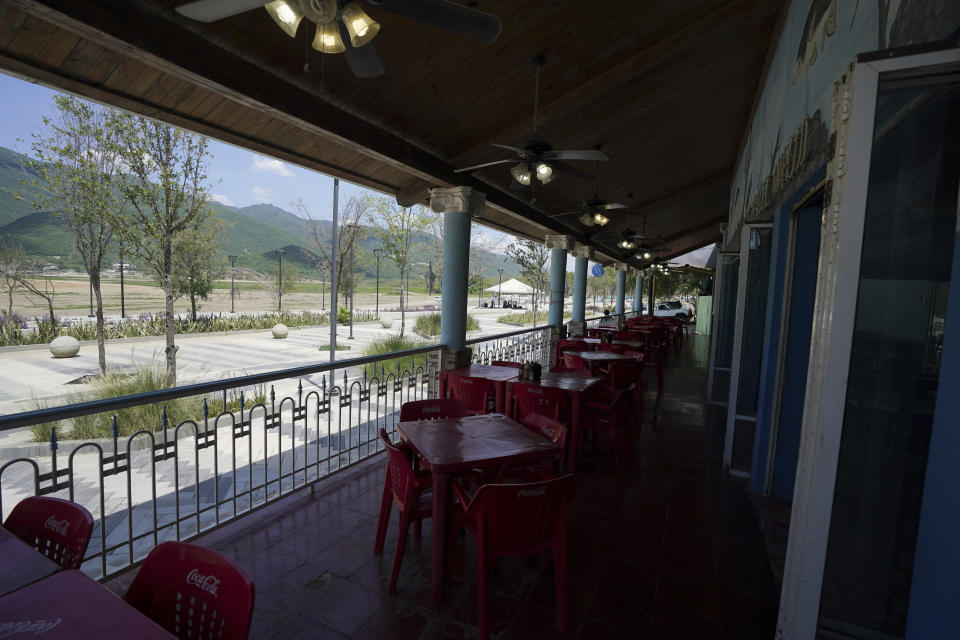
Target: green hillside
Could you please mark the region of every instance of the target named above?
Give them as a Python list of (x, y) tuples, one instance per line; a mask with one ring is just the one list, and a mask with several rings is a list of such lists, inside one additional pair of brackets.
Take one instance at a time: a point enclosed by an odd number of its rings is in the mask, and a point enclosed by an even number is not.
[[(33, 180), (34, 174), (26, 169), (23, 163), (23, 156), (11, 150), (0, 147), (0, 226), (5, 225), (22, 217), (36, 213), (29, 196), (33, 191), (29, 183)], [(24, 197), (20, 200), (14, 196), (19, 193)], [(28, 184), (20, 184), (24, 181)]]
[(283, 229), (299, 237), (303, 235), (305, 227), (305, 220), (292, 213), (270, 204), (258, 204), (240, 208), (236, 211), (246, 216), (267, 224)]

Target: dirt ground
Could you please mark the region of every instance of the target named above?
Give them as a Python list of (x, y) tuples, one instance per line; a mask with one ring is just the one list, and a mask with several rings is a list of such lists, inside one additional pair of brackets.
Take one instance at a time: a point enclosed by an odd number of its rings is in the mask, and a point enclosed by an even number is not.
[[(55, 280), (54, 311), (59, 316), (86, 316), (90, 310), (90, 290), (88, 281), (84, 278)], [(163, 310), (163, 293), (161, 289), (141, 279), (131, 279), (124, 282), (124, 305), (127, 316), (147, 312), (155, 313)], [(276, 302), (263, 290), (248, 282), (238, 282), (234, 301), (236, 312), (253, 312), (275, 310)], [(321, 302), (320, 283), (307, 281), (297, 285), (306, 288), (316, 289), (316, 292), (294, 292), (283, 295), (283, 310), (330, 309), (330, 294), (328, 285)], [(231, 305), (229, 280), (219, 282), (208, 300), (200, 303), (199, 310), (205, 312), (229, 312)], [(45, 300), (37, 297), (28, 297), (21, 291), (16, 291), (13, 301), (13, 310), (26, 318), (48, 314)], [(105, 315), (120, 314), (121, 306), (119, 278), (104, 278), (102, 288)], [(376, 297), (374, 292), (357, 292), (354, 303), (356, 309), (374, 309)], [(434, 296), (414, 293), (410, 297), (409, 306), (420, 307), (431, 304), (439, 308), (439, 299)], [(379, 300), (381, 309), (398, 307), (399, 298), (394, 291), (388, 294), (381, 289)], [(176, 312), (189, 312), (189, 299), (180, 299), (175, 302)], [(0, 305), (6, 311), (8, 300), (4, 292), (0, 297)]]

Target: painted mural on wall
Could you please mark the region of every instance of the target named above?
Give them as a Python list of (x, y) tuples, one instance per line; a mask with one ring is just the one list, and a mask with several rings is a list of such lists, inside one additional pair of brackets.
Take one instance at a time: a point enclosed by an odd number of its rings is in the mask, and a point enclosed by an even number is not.
[(793, 0), (787, 12), (783, 27), (731, 186), (728, 246), (734, 249), (739, 243), (739, 230), (743, 222), (770, 221), (776, 207), (826, 161), (828, 152), (830, 109), (833, 85), (858, 53), (944, 39), (960, 29), (960, 0)]

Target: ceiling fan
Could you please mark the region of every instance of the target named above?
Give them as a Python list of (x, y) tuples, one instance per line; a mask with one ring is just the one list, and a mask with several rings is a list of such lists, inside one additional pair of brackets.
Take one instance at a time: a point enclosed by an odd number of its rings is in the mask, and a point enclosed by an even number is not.
[(515, 157), (483, 163), (455, 170), (456, 173), (469, 172), (482, 168), (503, 164), (513, 164), (510, 170), (513, 180), (510, 188), (520, 188), (534, 185), (534, 179), (545, 185), (553, 180), (557, 171), (585, 180), (596, 180), (593, 176), (563, 161), (567, 160), (582, 161), (609, 161), (609, 157), (597, 149), (581, 150), (555, 150), (551, 144), (537, 137), (539, 102), (540, 74), (545, 62), (545, 56), (539, 53), (532, 61), (536, 68), (535, 92), (532, 135), (515, 146), (493, 143), (493, 146), (513, 152)]
[[(203, 22), (212, 22), (263, 6), (284, 33), (294, 38), (303, 19), (317, 25), (311, 46), (322, 53), (335, 54), (343, 53), (354, 75), (363, 78), (382, 76), (385, 72), (376, 51), (371, 42), (380, 30), (380, 25), (362, 10), (357, 2), (349, 0), (275, 0), (265, 3), (261, 0), (195, 0), (175, 7), (177, 12), (191, 19)], [(487, 44), (496, 40), (501, 30), (500, 18), (491, 14), (445, 0), (365, 0), (365, 4), (386, 12)]]

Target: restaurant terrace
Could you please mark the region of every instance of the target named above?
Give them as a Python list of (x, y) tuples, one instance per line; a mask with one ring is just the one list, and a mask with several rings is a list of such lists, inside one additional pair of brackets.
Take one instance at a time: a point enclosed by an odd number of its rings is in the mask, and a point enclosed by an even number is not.
[[(410, 0), (0, 0), (0, 68), (5, 72), (388, 194), (401, 206), (424, 205), (444, 215), (441, 332), (437, 343), (404, 352), (317, 362), (126, 396), (0, 416), (0, 431), (191, 397), (204, 398), (200, 414), (173, 424), (164, 412), (132, 434), (84, 442), (52, 437), (32, 453), (0, 459), (0, 637), (515, 638), (947, 639), (960, 637), (958, 528), (960, 332), (960, 250), (960, 5), (952, 0), (702, 0), (659, 2), (554, 2)], [(467, 339), (468, 258), (473, 224), (541, 243), (550, 251), (547, 325)], [(715, 269), (705, 267), (697, 322), (657, 314), (657, 278), (675, 257), (714, 243), (718, 250)], [(616, 299), (607, 319), (586, 316), (589, 262), (616, 271)], [(227, 404), (227, 394), (259, 386), (269, 390), (260, 401)]]

